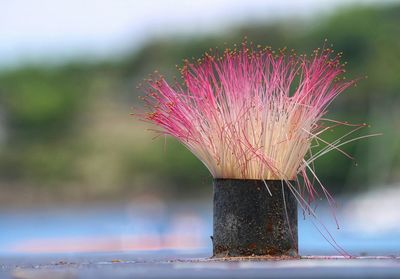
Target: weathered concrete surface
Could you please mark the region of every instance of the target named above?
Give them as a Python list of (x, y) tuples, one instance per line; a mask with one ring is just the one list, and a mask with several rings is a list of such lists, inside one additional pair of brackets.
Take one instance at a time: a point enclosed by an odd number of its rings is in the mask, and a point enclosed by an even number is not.
[(28, 256), (0, 257), (0, 278), (42, 279), (77, 278), (161, 278), (400, 278), (400, 257), (361, 257), (353, 259), (344, 259), (340, 257), (308, 257), (297, 260), (273, 260), (267, 261), (259, 259), (251, 260), (243, 258), (239, 261), (221, 260), (212, 260), (201, 257), (205, 255), (169, 255), (165, 253), (151, 253), (135, 254), (131, 253), (113, 254), (95, 254)]

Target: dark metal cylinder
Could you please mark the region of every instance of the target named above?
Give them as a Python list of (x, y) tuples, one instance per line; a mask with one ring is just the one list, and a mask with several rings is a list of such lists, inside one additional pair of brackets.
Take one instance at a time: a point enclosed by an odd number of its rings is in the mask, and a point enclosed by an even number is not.
[(213, 230), (213, 257), (258, 256), (298, 256), (297, 205), (297, 201), (284, 180), (252, 180), (230, 179), (214, 179), (213, 184), (214, 193)]

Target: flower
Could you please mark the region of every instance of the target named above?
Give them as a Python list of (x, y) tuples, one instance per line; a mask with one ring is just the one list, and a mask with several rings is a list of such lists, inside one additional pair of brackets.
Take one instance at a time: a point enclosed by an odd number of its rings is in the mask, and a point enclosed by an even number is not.
[[(333, 126), (326, 127), (320, 123), (328, 106), (334, 98), (355, 82), (355, 80), (346, 81), (340, 77), (345, 70), (339, 60), (340, 54), (334, 55), (334, 51), (328, 48), (315, 51), (310, 59), (305, 55), (297, 56), (293, 51), (288, 54), (284, 49), (277, 53), (269, 48), (248, 48), (244, 42), (241, 49), (226, 49), (221, 55), (217, 53), (211, 55), (206, 53), (203, 58), (193, 63), (186, 61), (181, 71), (185, 86), (177, 84), (171, 87), (163, 77), (149, 81), (149, 93), (145, 98), (149, 112), (142, 117), (162, 128), (161, 132), (175, 137), (203, 162), (215, 178), (257, 179), (275, 179), (294, 180), (298, 174), (303, 174), (311, 163), (320, 155), (331, 149), (336, 149), (335, 144), (328, 143), (325, 149), (319, 151), (318, 155), (310, 155), (312, 140), (320, 139), (319, 135)], [(336, 126), (347, 123), (334, 122)]]
[[(352, 159), (340, 146), (362, 138), (379, 135), (375, 134), (348, 138), (356, 131), (366, 126), (366, 124), (352, 124), (323, 118), (331, 102), (347, 88), (355, 84), (357, 80), (346, 80), (343, 76), (344, 64), (340, 62), (341, 53), (336, 53), (329, 48), (316, 49), (310, 57), (282, 49), (277, 52), (268, 47), (264, 48), (243, 42), (241, 48), (227, 49), (221, 53), (215, 51), (194, 62), (186, 60), (181, 70), (183, 84), (170, 85), (162, 76), (154, 80), (148, 80), (147, 95), (144, 99), (148, 112), (140, 115), (140, 117), (160, 127), (159, 133), (173, 136), (189, 149), (208, 169), (214, 178), (273, 180), (284, 180), (304, 211), (316, 216), (310, 204), (319, 195), (314, 182), (317, 183), (333, 209), (334, 200), (318, 178), (313, 167), (313, 162), (331, 150), (335, 150)], [(321, 138), (321, 134), (342, 125), (349, 127), (351, 131), (329, 143)], [(319, 222), (320, 231), (325, 231), (333, 246), (342, 251), (323, 224)], [(318, 147), (315, 153), (313, 142), (317, 142)]]

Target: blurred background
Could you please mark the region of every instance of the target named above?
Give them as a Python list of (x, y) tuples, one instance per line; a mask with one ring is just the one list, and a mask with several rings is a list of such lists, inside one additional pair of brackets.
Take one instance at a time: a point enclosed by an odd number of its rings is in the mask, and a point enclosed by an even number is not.
[[(360, 0), (347, 1), (289, 0), (273, 1), (251, 0), (242, 1), (222, 0), (185, 1), (181, 0), (118, 1), (98, 0), (67, 0), (54, 1), (2, 0), (0, 7), (0, 253), (88, 252), (156, 250), (163, 249), (211, 252), (212, 216), (212, 193), (211, 178), (206, 169), (193, 155), (173, 139), (155, 138), (148, 125), (128, 115), (143, 105), (138, 98), (143, 93), (135, 87), (156, 69), (169, 79), (178, 74), (174, 66), (186, 58), (199, 57), (210, 48), (240, 43), (245, 35), (256, 44), (295, 48), (299, 52), (310, 53), (314, 48), (321, 47), (327, 37), (335, 50), (344, 52), (348, 78), (362, 78), (357, 87), (349, 89), (332, 104), (329, 117), (339, 120), (371, 124), (370, 130), (363, 130), (364, 134), (380, 132), (384, 135), (348, 144), (344, 149), (355, 156), (357, 164), (335, 151), (316, 161), (316, 170), (324, 184), (338, 199), (338, 213), (341, 229), (337, 231), (328, 209), (322, 201), (319, 207), (320, 218), (333, 231), (337, 240), (345, 249), (356, 254), (400, 254), (400, 140), (400, 1)], [(309, 221), (302, 220), (299, 227), (301, 253), (336, 254)]]

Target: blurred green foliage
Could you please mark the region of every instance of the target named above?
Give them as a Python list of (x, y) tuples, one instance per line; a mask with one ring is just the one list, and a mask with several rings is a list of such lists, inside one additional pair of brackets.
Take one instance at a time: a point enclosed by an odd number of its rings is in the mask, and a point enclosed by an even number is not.
[[(142, 105), (136, 97), (144, 93), (135, 88), (147, 75), (157, 69), (169, 78), (177, 74), (175, 67), (184, 58), (199, 57), (211, 47), (217, 46), (221, 48), (240, 42), (245, 35), (256, 44), (269, 45), (275, 48), (286, 46), (310, 53), (312, 49), (323, 46), (325, 37), (334, 49), (344, 53), (344, 60), (348, 62), (348, 78), (361, 78), (357, 87), (350, 89), (332, 104), (330, 118), (358, 123), (366, 122), (372, 125), (371, 130), (363, 130), (363, 134), (383, 131), (383, 136), (350, 144), (344, 149), (356, 157), (358, 165), (335, 151), (315, 163), (321, 179), (330, 189), (354, 191), (367, 187), (396, 182), (400, 179), (400, 146), (399, 142), (400, 120), (400, 6), (388, 6), (378, 8), (366, 7), (340, 11), (327, 18), (315, 18), (310, 21), (292, 21), (261, 25), (248, 25), (217, 36), (199, 37), (194, 34), (187, 38), (153, 41), (139, 51), (125, 57), (104, 62), (93, 63), (77, 62), (62, 66), (30, 66), (0, 73), (1, 144), (0, 149), (0, 185), (4, 191), (11, 185), (35, 189), (55, 188), (64, 193), (75, 191), (77, 196), (103, 197), (107, 198), (145, 191), (157, 191), (165, 195), (191, 195), (209, 188), (209, 175), (204, 166), (176, 141), (168, 138), (166, 146), (163, 137), (152, 141), (154, 134), (145, 130), (147, 126), (128, 116), (132, 106), (138, 108)], [(324, 137), (332, 139), (336, 134), (328, 132)]]

